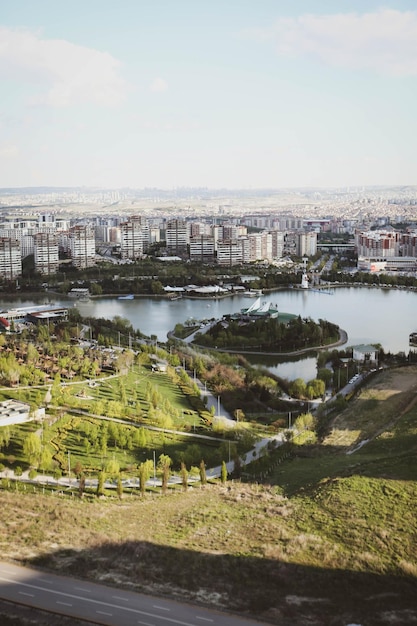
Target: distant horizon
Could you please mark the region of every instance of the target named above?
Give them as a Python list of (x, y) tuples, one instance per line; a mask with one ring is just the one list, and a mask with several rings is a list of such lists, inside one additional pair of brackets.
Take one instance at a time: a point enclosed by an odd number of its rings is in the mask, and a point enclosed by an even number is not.
[(123, 186), (119, 187), (90, 185), (31, 185), (0, 187), (0, 192), (9, 191), (32, 190), (38, 190), (42, 189), (49, 190), (97, 190), (118, 191), (122, 190), (131, 191), (164, 191), (187, 190), (221, 191), (258, 192), (283, 192), (294, 191), (325, 190), (329, 191), (336, 190), (380, 189), (417, 188), (417, 183), (415, 184), (398, 184), (392, 185), (388, 184), (360, 185), (318, 186), (280, 187), (220, 187), (194, 186), (188, 185), (171, 187), (155, 186), (145, 186), (141, 187), (131, 186)]

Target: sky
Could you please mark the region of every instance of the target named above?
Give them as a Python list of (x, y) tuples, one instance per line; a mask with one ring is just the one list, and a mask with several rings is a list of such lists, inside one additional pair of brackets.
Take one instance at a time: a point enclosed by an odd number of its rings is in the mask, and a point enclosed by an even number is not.
[(75, 186), (117, 188), (163, 188), (194, 187), (240, 189), (417, 185), (417, 2), (411, 0), (207, 0), (0, 0), (0, 188), (35, 186)]

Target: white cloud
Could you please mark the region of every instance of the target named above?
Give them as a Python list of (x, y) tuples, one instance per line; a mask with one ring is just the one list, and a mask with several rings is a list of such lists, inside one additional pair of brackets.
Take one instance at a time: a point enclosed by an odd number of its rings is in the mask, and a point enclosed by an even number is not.
[(163, 92), (167, 90), (168, 88), (168, 83), (163, 79), (158, 77), (153, 80), (153, 81), (150, 86), (150, 91), (153, 92)]
[(119, 74), (120, 63), (108, 53), (74, 44), (64, 40), (42, 39), (38, 34), (25, 30), (14, 30), (0, 27), (0, 75), (14, 80), (36, 85), (36, 93), (31, 100), (31, 104), (45, 104), (56, 107), (68, 106), (76, 103), (89, 102), (106, 106), (115, 106), (125, 99), (128, 85)]
[(275, 43), (278, 53), (285, 56), (315, 58), (328, 65), (347, 67), (351, 69), (364, 69), (392, 75), (417, 75), (417, 11), (402, 11), (383, 9), (376, 12), (360, 14), (355, 13), (327, 15), (322, 16), (307, 14), (294, 18), (281, 18), (267, 29), (252, 30), (251, 34), (264, 41), (271, 40)]

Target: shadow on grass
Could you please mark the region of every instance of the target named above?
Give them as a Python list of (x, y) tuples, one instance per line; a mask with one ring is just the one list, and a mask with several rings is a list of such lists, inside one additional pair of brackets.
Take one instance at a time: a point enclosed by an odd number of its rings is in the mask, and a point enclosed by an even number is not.
[(170, 596), (190, 602), (204, 602), (208, 605), (217, 598), (216, 607), (252, 616), (260, 620), (282, 625), (307, 624), (340, 626), (352, 623), (374, 626), (386, 623), (409, 624), (417, 620), (416, 589), (415, 578), (411, 577), (315, 567), (288, 563), (277, 559), (206, 553), (158, 545), (148, 542), (132, 541), (120, 543), (103, 543), (85, 550), (59, 550), (30, 560), (27, 565), (44, 568), (68, 575), (127, 588), (132, 590)]

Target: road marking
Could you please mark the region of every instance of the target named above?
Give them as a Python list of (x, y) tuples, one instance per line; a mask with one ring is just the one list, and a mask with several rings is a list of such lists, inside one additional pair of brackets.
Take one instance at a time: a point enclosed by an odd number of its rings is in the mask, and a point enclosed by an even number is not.
[(155, 605), (153, 605), (153, 608), (160, 610), (169, 611), (172, 609), (166, 607)]
[(77, 590), (88, 593), (91, 593), (91, 590), (86, 589), (79, 587), (74, 587), (75, 590)]
[(153, 626), (155, 625), (146, 622), (138, 621), (137, 623), (142, 625), (143, 626)]
[(209, 622), (213, 622), (215, 620), (208, 618), (207, 618), (200, 616), (196, 616), (196, 620), (197, 619)]
[[(120, 605), (113, 604), (95, 599), (64, 592), (57, 591), (52, 589), (36, 585), (13, 580), (0, 575), (0, 580), (6, 582), (41, 591), (81, 601), (87, 603), (94, 604), (125, 611), (130, 613), (134, 613), (175, 624), (178, 626), (196, 626), (194, 624), (176, 619), (155, 614), (139, 609), (132, 608)], [(31, 594), (23, 592), (18, 592), (24, 595), (31, 595)]]
[(112, 616), (112, 613), (96, 610), (96, 613), (99, 614), (103, 615)]
[(19, 590), (19, 594), (26, 596), (33, 597), (35, 597), (35, 594), (31, 594), (26, 592), (20, 591)]
[(129, 602), (129, 599), (124, 597), (118, 596), (112, 596), (112, 598), (124, 601)]
[(57, 604), (68, 606), (72, 606), (72, 604), (70, 603), (65, 602), (61, 601), (56, 601)]

